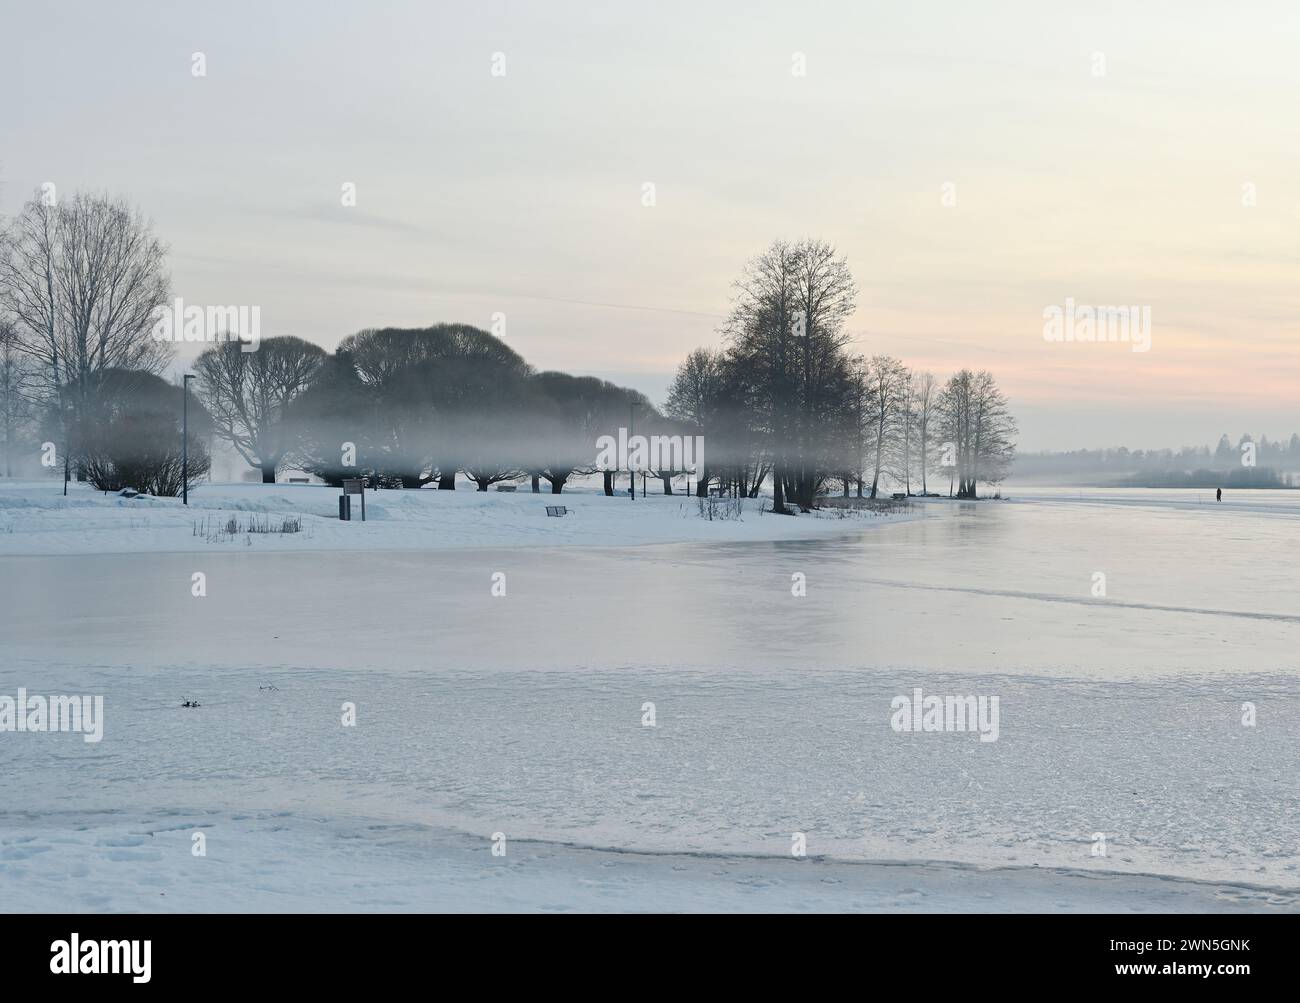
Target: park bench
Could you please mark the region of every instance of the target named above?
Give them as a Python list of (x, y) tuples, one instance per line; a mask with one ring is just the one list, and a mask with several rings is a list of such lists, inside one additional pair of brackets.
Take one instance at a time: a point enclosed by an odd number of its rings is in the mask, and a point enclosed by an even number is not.
[(517, 485), (510, 485), (498, 484), (495, 489), (499, 492), (510, 492), (512, 493), (517, 491)]
[(562, 517), (567, 515), (567, 506), (552, 506), (548, 505), (546, 508), (546, 515), (549, 517)]

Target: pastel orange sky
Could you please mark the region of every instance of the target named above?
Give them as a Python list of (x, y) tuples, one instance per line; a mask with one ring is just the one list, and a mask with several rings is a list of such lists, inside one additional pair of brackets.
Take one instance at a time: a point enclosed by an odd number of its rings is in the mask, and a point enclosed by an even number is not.
[[(943, 376), (964, 365), (994, 371), (1021, 419), (1021, 448), (1185, 445), (1248, 432), (1281, 436), (1299, 430), (1300, 133), (1294, 128), (1300, 13), (1294, 4), (1143, 3), (477, 4), (472, 9), (407, 2), (358, 13), (307, 3), (197, 5), (68, 3), (5, 13), (10, 55), (0, 68), (7, 108), (0, 130), (0, 209), (12, 214), (39, 184), (113, 191), (138, 203), (170, 246), (175, 293), (187, 302), (261, 305), (264, 335), (297, 334), (329, 347), (361, 327), (461, 321), (488, 327), (495, 312), (506, 314), (506, 340), (536, 366), (608, 375), (660, 398), (675, 365), (694, 346), (716, 343), (731, 284), (746, 260), (776, 238), (823, 237), (844, 252), (862, 289), (851, 327), (864, 354), (887, 352)], [(1045, 342), (1044, 307), (1075, 302), (1151, 307), (1152, 349)], [(341, 206), (340, 186), (356, 184), (357, 205)], [(191, 75), (193, 52), (205, 53), (207, 76)], [(505, 76), (492, 76), (494, 53), (504, 53)], [(655, 185), (655, 205), (642, 204), (644, 183)]]

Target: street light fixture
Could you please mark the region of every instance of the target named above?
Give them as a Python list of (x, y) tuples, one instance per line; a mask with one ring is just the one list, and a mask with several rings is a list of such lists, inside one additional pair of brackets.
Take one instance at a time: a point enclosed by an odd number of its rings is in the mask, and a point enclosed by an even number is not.
[(189, 381), (196, 378), (196, 374), (183, 374), (183, 421), (182, 454), (183, 459), (182, 480), (183, 505), (188, 505), (188, 386)]
[[(635, 501), (635, 474), (632, 468), (631, 461), (631, 449), (628, 449), (628, 456), (629, 490), (631, 500)], [(629, 402), (629, 420), (628, 441), (631, 442), (634, 432), (634, 418), (636, 406), (636, 402)]]

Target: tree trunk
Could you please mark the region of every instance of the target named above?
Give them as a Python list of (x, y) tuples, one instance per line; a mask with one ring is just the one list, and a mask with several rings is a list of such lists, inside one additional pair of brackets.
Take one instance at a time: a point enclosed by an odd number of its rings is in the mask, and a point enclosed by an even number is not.
[(551, 481), (551, 493), (554, 495), (558, 495), (562, 493), (562, 489), (567, 479), (568, 478), (557, 477)]
[(276, 465), (273, 463), (268, 464), (264, 462), (261, 469), (262, 473), (262, 484), (275, 484)]
[(672, 474), (660, 474), (663, 485), (663, 495), (673, 495), (671, 480)]
[(449, 473), (445, 472), (440, 472), (438, 482), (438, 490), (455, 490), (455, 470)]
[[(603, 488), (605, 496), (610, 497), (614, 495), (614, 472), (608, 470), (603, 472)], [(536, 478), (533, 482), (536, 483)]]
[(536, 494), (540, 493), (540, 476), (534, 473), (531, 477), (531, 489), (532, 493)]

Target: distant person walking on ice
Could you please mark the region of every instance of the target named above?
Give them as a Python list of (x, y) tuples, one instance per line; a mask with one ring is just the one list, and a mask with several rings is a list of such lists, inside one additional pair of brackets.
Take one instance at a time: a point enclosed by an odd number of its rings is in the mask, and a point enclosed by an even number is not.
[(1216, 492), (1216, 501), (1221, 503), (1222, 497), (1222, 489), (1217, 487)]

